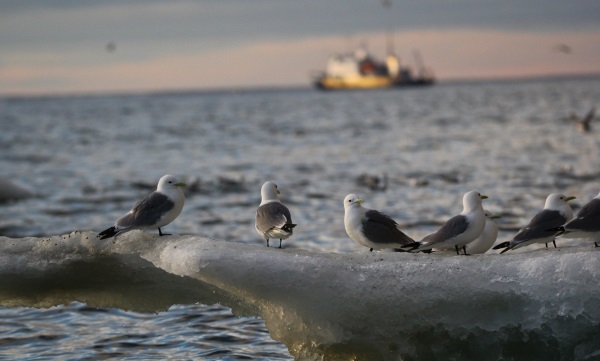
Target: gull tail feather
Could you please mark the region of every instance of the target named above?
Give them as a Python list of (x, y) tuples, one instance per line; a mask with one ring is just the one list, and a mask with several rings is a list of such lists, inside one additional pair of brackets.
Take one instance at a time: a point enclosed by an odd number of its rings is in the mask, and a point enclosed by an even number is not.
[(421, 246), (421, 243), (417, 242), (413, 242), (408, 244), (402, 246), (402, 247), (400, 248), (405, 249), (408, 251), (412, 251), (416, 249)]
[(559, 232), (555, 235), (558, 236), (562, 235), (566, 233), (567, 233), (564, 226), (560, 226), (560, 227), (550, 229), (547, 231)]
[(109, 238), (115, 236), (120, 232), (115, 228), (117, 227), (113, 226), (99, 233), (98, 236), (100, 239), (104, 239)]
[(495, 250), (508, 247), (510, 246), (510, 243), (508, 242), (504, 242), (502, 243), (501, 243), (493, 247), (494, 251)]
[(508, 251), (514, 247), (514, 246), (511, 245), (510, 242), (503, 242), (493, 247), (494, 250), (505, 248), (499, 253), (502, 254)]

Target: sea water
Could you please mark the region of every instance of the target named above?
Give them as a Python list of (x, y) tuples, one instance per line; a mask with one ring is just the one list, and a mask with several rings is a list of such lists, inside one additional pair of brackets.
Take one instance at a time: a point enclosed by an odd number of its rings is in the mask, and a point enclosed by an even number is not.
[[(75, 230), (103, 230), (155, 187), (159, 177), (170, 172), (188, 182), (186, 204), (180, 217), (162, 230), (170, 233), (198, 235), (264, 247), (264, 243), (253, 229), (254, 210), (260, 201), (260, 185), (266, 180), (276, 180), (298, 226), (283, 247), (318, 252), (351, 253), (369, 251), (352, 242), (344, 232), (342, 200), (347, 193), (360, 193), (367, 207), (383, 210), (398, 221), (407, 235), (417, 239), (435, 230), (443, 221), (462, 210), (462, 193), (475, 189), (491, 197), (483, 205), (501, 216), (499, 241), (507, 240), (543, 206), (546, 195), (556, 191), (579, 198), (571, 203), (576, 210), (600, 191), (600, 145), (599, 128), (581, 134), (568, 117), (573, 112), (583, 116), (600, 97), (600, 78), (565, 78), (555, 79), (441, 84), (430, 88), (361, 92), (320, 92), (300, 89), (269, 91), (211, 92), (0, 99), (0, 134), (2, 178), (34, 192), (35, 198), (0, 204), (0, 235), (13, 237), (62, 235)], [(272, 339), (260, 317), (235, 317), (227, 307), (211, 304), (179, 303), (158, 314), (89, 307), (75, 299), (72, 303), (24, 308), (14, 302), (0, 310), (0, 357), (40, 359), (98, 359), (109, 357), (124, 359), (293, 359), (285, 345)]]

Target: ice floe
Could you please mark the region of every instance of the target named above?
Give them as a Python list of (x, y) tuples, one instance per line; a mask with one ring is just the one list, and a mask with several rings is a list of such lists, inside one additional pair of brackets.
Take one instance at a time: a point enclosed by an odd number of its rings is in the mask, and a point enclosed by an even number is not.
[(293, 355), (304, 360), (332, 357), (378, 360), (455, 358), (487, 360), (511, 359), (528, 352), (547, 359), (590, 359), (600, 356), (600, 247), (568, 247), (502, 255), (492, 254), (461, 257), (445, 253), (423, 254), (370, 252), (351, 254), (321, 253), (293, 249), (283, 250), (195, 236), (169, 236), (134, 231), (111, 239), (99, 240), (94, 232), (80, 232), (44, 238), (0, 238), (0, 306), (47, 307), (79, 300), (91, 306), (114, 307), (148, 312), (165, 310), (173, 304), (201, 302), (207, 304), (219, 303), (230, 306), (237, 315), (256, 315), (264, 319), (272, 337), (286, 344)]

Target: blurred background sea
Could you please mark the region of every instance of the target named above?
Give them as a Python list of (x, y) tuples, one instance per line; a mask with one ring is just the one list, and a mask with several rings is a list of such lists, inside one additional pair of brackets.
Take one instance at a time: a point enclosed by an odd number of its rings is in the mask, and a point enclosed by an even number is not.
[[(591, 132), (581, 133), (569, 118), (571, 112), (582, 116), (595, 106), (600, 98), (600, 77), (561, 77), (557, 78), (445, 83), (422, 89), (322, 92), (309, 89), (273, 89), (229, 91), (0, 98), (0, 178), (31, 191), (33, 197), (0, 203), (0, 236), (16, 237), (57, 235), (77, 230), (103, 231), (142, 197), (153, 190), (162, 175), (172, 173), (187, 183), (186, 203), (180, 217), (162, 230), (171, 234), (190, 234), (266, 246), (254, 229), (254, 212), (260, 201), (260, 187), (265, 180), (276, 180), (297, 226), (294, 236), (283, 243), (285, 248), (344, 253), (369, 251), (347, 238), (343, 223), (343, 197), (354, 192), (365, 198), (365, 206), (385, 212), (396, 219), (406, 233), (417, 240), (434, 231), (444, 221), (462, 210), (462, 194), (475, 189), (489, 196), (483, 206), (501, 216), (498, 242), (507, 240), (542, 208), (547, 194), (558, 192), (578, 197), (571, 203), (575, 211), (600, 192), (600, 125), (593, 119)], [(293, 359), (284, 345), (271, 339), (262, 319), (234, 316), (228, 308), (217, 305), (175, 305), (167, 312), (149, 314), (92, 308), (78, 302), (49, 309), (0, 308), (0, 358), (57, 359), (259, 359), (264, 360)]]

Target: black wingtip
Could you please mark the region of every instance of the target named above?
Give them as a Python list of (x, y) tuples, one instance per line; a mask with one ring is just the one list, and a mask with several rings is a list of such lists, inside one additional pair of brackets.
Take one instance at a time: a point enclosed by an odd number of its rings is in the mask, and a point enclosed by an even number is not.
[(117, 232), (115, 227), (113, 226), (99, 233), (98, 236), (100, 239), (104, 239), (109, 238), (114, 236), (119, 232)]
[(497, 250), (502, 248), (506, 248), (510, 246), (510, 243), (508, 242), (505, 242), (501, 243), (493, 247), (492, 249)]
[(566, 233), (565, 227), (564, 226), (560, 226), (560, 227), (550, 229), (547, 231), (557, 232), (556, 236), (558, 236), (562, 235)]
[(297, 226), (297, 224), (287, 223), (289, 224), (285, 224), (281, 229), (287, 232), (292, 232), (293, 228)]
[(417, 248), (421, 246), (422, 245), (418, 242), (414, 242), (401, 246), (402, 249), (406, 249), (407, 251), (411, 251), (416, 249)]

